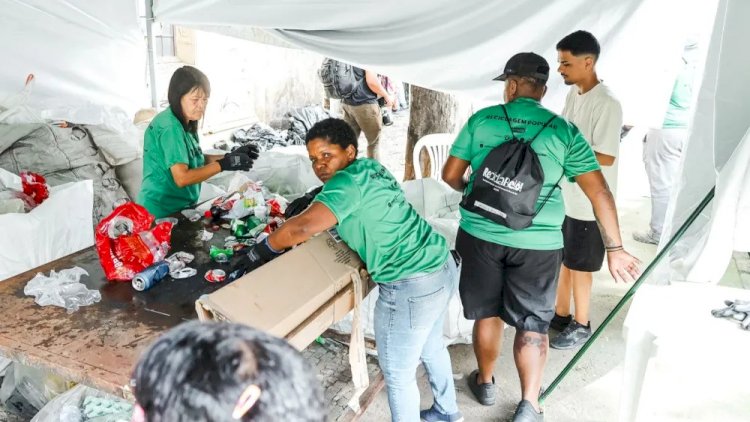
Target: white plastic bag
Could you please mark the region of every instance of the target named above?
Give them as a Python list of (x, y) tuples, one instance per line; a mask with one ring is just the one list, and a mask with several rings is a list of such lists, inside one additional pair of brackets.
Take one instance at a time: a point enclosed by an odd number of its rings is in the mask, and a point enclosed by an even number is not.
[(310, 188), (322, 185), (321, 181), (315, 176), (305, 147), (277, 147), (270, 151), (261, 152), (259, 157), (255, 162), (252, 169), (246, 173), (251, 180), (262, 181), (264, 186), (271, 192), (284, 196), (287, 200), (293, 200), (303, 195)]
[(0, 123), (9, 124), (43, 123), (43, 120), (38, 110), (35, 109), (28, 105), (30, 95), (34, 85), (35, 79), (33, 74), (28, 74), (24, 88), (18, 94), (12, 95), (0, 101)]
[[(50, 188), (50, 197), (27, 214), (0, 214), (0, 281), (90, 246), (94, 243), (92, 214), (93, 202), (93, 181), (87, 180), (58, 186)], [(0, 174), (6, 172), (0, 168)]]

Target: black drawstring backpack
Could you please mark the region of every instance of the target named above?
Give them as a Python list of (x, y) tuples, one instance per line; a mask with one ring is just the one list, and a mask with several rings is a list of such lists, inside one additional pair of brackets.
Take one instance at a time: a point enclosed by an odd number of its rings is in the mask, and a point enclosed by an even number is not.
[(537, 210), (536, 206), (544, 181), (544, 172), (537, 155), (531, 145), (539, 135), (557, 116), (553, 115), (533, 138), (526, 140), (517, 138), (514, 133), (505, 106), (501, 106), (513, 138), (492, 149), (476, 172), (470, 194), (464, 196), (461, 202), (461, 207), (514, 230), (527, 228), (558, 186), (553, 187)]

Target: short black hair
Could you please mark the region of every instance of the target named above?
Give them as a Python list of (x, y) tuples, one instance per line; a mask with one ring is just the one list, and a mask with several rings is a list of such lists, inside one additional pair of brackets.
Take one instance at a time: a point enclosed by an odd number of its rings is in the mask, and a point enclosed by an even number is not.
[(578, 30), (566, 36), (556, 44), (556, 49), (560, 51), (568, 51), (575, 56), (590, 54), (593, 55), (595, 60), (598, 60), (601, 49), (598, 40), (589, 32), (582, 30)]
[(512, 75), (507, 78), (510, 80), (516, 80), (519, 84), (524, 85), (531, 89), (534, 93), (543, 93), (546, 85), (546, 82), (536, 78), (527, 76), (520, 76)]
[(261, 389), (261, 396), (240, 421), (274, 421), (289, 420), (315, 422), (326, 420), (326, 407), (323, 394), (314, 370), (293, 347), (283, 340), (244, 325), (221, 322), (205, 322), (193, 321), (179, 325), (162, 336), (143, 354), (134, 371), (135, 397), (149, 422), (172, 422), (191, 421), (226, 422), (233, 421), (232, 412), (244, 390), (253, 383)]
[(197, 88), (201, 88), (205, 92), (206, 96), (210, 96), (210, 84), (206, 75), (196, 68), (189, 66), (183, 66), (175, 71), (170, 80), (168, 91), (168, 100), (171, 110), (184, 126), (185, 130), (193, 133), (197, 133), (197, 121), (186, 121), (181, 105), (181, 98), (185, 95)]
[(346, 121), (336, 118), (327, 118), (316, 123), (310, 128), (305, 137), (305, 143), (307, 144), (312, 140), (318, 138), (323, 139), (332, 144), (336, 144), (345, 150), (350, 144), (354, 146), (355, 150), (358, 149), (358, 140), (354, 131)]

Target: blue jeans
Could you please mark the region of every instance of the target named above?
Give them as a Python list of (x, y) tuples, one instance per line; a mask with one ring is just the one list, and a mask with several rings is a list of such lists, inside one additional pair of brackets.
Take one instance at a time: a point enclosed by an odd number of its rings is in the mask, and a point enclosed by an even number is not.
[(450, 299), (456, 292), (458, 281), (457, 269), (453, 259), (450, 255), (445, 264), (433, 273), (418, 275), (391, 283), (379, 284), (379, 294), (374, 313), (374, 328), (380, 367), (384, 375), (392, 421), (419, 421), (419, 393), (416, 381), (416, 371), (421, 359), (426, 369), (432, 390), (436, 409), (445, 414), (452, 414), (458, 411), (450, 357), (442, 338), (444, 316)]

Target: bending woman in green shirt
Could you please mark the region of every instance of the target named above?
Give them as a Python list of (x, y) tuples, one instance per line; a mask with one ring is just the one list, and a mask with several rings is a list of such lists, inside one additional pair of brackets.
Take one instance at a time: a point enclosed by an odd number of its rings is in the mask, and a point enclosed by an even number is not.
[[(372, 278), (379, 285), (379, 296), (375, 307), (374, 326), (380, 365), (385, 378), (393, 421), (437, 421), (461, 421), (462, 417), (457, 407), (450, 357), (442, 339), (443, 318), (450, 299), (457, 289), (457, 267), (445, 241), (408, 203), (396, 179), (377, 161), (367, 158), (357, 158), (357, 138), (349, 125), (341, 119), (326, 119), (315, 124), (306, 135), (306, 145), (315, 173), (324, 185), (307, 210), (289, 220), (271, 235), (240, 258), (230, 276), (235, 276), (254, 269), (277, 256), (280, 252), (305, 241), (316, 234), (336, 226), (338, 234), (363, 260)], [(419, 394), (414, 374), (421, 359), (427, 371), (434, 396), (434, 405), (429, 409), (419, 412)]]
[(224, 170), (250, 170), (253, 162), (258, 156), (258, 148), (253, 145), (247, 145), (239, 148), (213, 163), (205, 164), (205, 159), (199, 144), (197, 132), (197, 123), (203, 117), (210, 93), (210, 85), (206, 75), (194, 67), (184, 66), (175, 71), (170, 81), (168, 92), (169, 107), (154, 117), (144, 135), (143, 181), (137, 201), (156, 217), (161, 218), (194, 205), (200, 196), (200, 183)]

